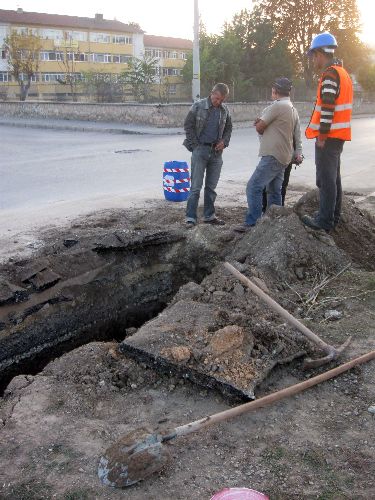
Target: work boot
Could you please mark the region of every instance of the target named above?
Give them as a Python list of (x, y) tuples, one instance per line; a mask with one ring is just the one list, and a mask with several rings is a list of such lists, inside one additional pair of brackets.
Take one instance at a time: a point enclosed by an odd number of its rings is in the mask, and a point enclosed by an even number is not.
[(225, 225), (225, 222), (223, 220), (216, 218), (208, 220), (203, 220), (204, 223), (214, 225)]
[(244, 233), (250, 231), (252, 227), (254, 227), (255, 226), (251, 225), (245, 223), (241, 223), (243, 224), (239, 224), (233, 227), (233, 229), (235, 232)]
[(316, 221), (313, 217), (310, 217), (309, 215), (306, 215), (302, 216), (301, 220), (303, 223), (305, 225), (310, 228), (314, 230), (324, 230)]
[(191, 229), (195, 227), (196, 225), (197, 224), (193, 221), (189, 220), (187, 221), (185, 221), (185, 228), (187, 229)]

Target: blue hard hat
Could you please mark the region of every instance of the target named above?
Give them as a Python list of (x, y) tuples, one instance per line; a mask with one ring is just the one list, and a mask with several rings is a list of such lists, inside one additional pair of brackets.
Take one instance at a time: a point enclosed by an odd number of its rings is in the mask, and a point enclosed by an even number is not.
[(336, 39), (332, 34), (328, 32), (324, 32), (315, 36), (312, 41), (309, 49), (307, 54), (310, 55), (315, 50), (319, 49), (328, 54), (333, 54), (335, 49), (338, 45)]

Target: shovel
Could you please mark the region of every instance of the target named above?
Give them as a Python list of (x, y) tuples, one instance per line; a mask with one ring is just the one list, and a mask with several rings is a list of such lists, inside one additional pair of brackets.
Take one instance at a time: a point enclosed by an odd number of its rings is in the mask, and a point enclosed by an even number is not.
[(337, 348), (325, 342), (275, 301), (249, 279), (241, 273), (229, 263), (225, 261), (224, 265), (227, 270), (241, 281), (249, 288), (264, 302), (287, 321), (292, 326), (296, 328), (312, 342), (318, 346), (326, 355), (323, 357), (316, 359), (307, 358), (304, 362), (304, 368), (306, 369), (315, 368), (332, 361), (340, 356), (350, 343), (351, 337), (348, 338), (341, 346)]
[(175, 428), (169, 433), (164, 435), (158, 434), (153, 434), (145, 429), (139, 429), (128, 434), (108, 448), (100, 460), (98, 470), (98, 476), (104, 485), (120, 488), (128, 487), (144, 479), (163, 468), (169, 460), (169, 454), (167, 449), (163, 444), (176, 438), (185, 435), (201, 430), (209, 426), (264, 407), (282, 399), (299, 393), (311, 387), (336, 376), (360, 364), (375, 358), (375, 350), (312, 378), (268, 395), (259, 399), (221, 412)]

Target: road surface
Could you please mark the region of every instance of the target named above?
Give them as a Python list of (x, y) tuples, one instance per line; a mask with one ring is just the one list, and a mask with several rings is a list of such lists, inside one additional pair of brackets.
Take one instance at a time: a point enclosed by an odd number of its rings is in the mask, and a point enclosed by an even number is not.
[[(99, 209), (128, 206), (140, 199), (164, 199), (161, 180), (163, 163), (170, 160), (190, 161), (190, 155), (182, 145), (183, 135), (120, 135), (103, 133), (49, 130), (0, 126), (1, 140), (0, 193), (0, 230), (21, 229), (24, 224), (47, 224), (50, 219), (73, 216)], [(353, 120), (353, 131), (354, 141), (345, 145), (342, 161), (342, 174), (344, 190), (368, 193), (375, 191), (375, 117), (361, 117)], [(257, 163), (258, 138), (253, 127), (234, 129), (230, 146), (224, 153), (224, 165), (218, 189), (219, 197), (235, 186), (239, 194), (245, 188), (246, 183)], [(291, 186), (314, 187), (315, 175), (313, 141), (304, 140), (304, 153), (306, 158), (302, 166), (292, 171)]]

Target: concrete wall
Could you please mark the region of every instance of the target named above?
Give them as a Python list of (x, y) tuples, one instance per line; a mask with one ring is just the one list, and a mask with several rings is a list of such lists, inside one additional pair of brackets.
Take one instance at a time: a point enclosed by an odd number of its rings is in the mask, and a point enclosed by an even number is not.
[[(7, 117), (37, 118), (71, 120), (78, 120), (150, 125), (160, 127), (181, 127), (191, 104), (116, 104), (37, 102), (28, 101), (24, 102), (14, 101), (0, 102), (0, 116)], [(251, 121), (258, 116), (267, 103), (260, 102), (258, 103), (232, 103), (228, 104), (232, 114), (233, 122), (238, 123)], [(354, 105), (354, 114), (375, 114), (375, 103), (362, 102), (358, 100)], [(295, 103), (301, 118), (311, 116), (312, 102)]]

